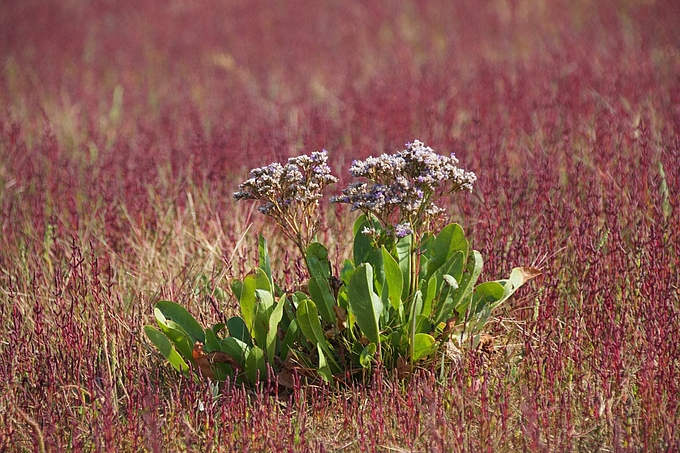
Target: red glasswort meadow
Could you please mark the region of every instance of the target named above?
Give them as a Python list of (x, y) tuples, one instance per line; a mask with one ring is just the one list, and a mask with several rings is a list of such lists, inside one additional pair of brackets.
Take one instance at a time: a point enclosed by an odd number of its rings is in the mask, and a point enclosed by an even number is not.
[[(675, 1), (518, 1), (309, 2), (294, 0), (276, 5), (261, 0), (224, 2), (69, 2), (27, 0), (0, 2), (0, 395), (0, 450), (247, 451), (672, 451), (680, 449), (680, 194), (680, 6)], [(520, 290), (487, 325), (488, 341), (445, 369), (421, 370), (407, 382), (395, 382), (388, 373), (377, 373), (371, 383), (336, 389), (300, 386), (284, 391), (272, 381), (256, 392), (228, 384), (218, 395), (207, 381), (178, 376), (142, 335), (143, 325), (153, 322), (153, 304), (164, 298), (179, 302), (204, 325), (222, 322), (238, 308), (228, 289), (230, 277), (242, 278), (257, 262), (256, 234), (267, 228), (276, 280), (293, 288), (305, 270), (297, 255), (252, 204), (234, 202), (232, 195), (249, 168), (326, 148), (334, 168), (348, 168), (352, 160), (396, 151), (415, 136), (443, 153), (452, 152), (478, 177), (472, 194), (457, 197), (444, 207), (485, 257), (484, 280), (502, 278), (515, 266), (532, 264), (544, 271), (539, 281)], [(346, 206), (323, 206), (319, 238), (339, 263), (351, 252), (339, 235), (355, 221)], [(343, 171), (339, 188), (350, 181)]]

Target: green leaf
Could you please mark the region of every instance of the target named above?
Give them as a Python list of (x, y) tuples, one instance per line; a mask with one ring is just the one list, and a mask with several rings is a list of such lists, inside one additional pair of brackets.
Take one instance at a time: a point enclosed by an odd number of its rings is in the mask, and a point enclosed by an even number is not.
[(217, 351), (221, 350), (221, 343), (212, 330), (208, 329), (206, 330), (206, 334), (205, 351)]
[(388, 300), (391, 306), (397, 311), (401, 303), (401, 296), (403, 292), (403, 276), (399, 264), (389, 252), (382, 246), (383, 263), (385, 272), (385, 279), (388, 290)]
[(410, 347), (411, 365), (414, 361), (413, 358), (414, 356), (415, 338), (417, 330), (417, 325), (418, 317), (421, 313), (423, 306), (422, 294), (420, 290), (417, 290), (415, 293), (411, 304), (409, 316), (410, 327), (409, 332), (409, 343)]
[[(211, 329), (206, 329), (206, 337), (205, 350), (206, 352), (217, 351), (221, 351), (222, 349), (221, 341), (219, 340)], [(222, 381), (226, 380), (226, 376), (230, 374), (231, 367), (225, 363), (216, 363), (212, 366), (215, 377), (215, 380)]]
[(271, 293), (271, 285), (268, 277), (262, 269), (257, 268), (245, 278), (239, 292), (235, 294), (239, 300), (241, 315), (252, 337), (254, 337), (253, 331), (253, 327), (258, 310), (258, 299), (256, 295), (256, 290), (262, 290)]
[(335, 304), (335, 299), (331, 291), (328, 281), (325, 277), (318, 276), (314, 276), (310, 278), (308, 285), (308, 289), (312, 300), (315, 302), (322, 317), (326, 322), (334, 325), (336, 322), (336, 317), (332, 308)]
[(280, 354), (279, 356), (282, 361), (286, 360), (288, 352), (293, 345), (297, 342), (300, 337), (300, 332), (297, 321), (294, 319), (292, 319), (286, 331), (283, 339), (281, 343)]
[(482, 272), (483, 260), (481, 255), (477, 250), (472, 250), (468, 256), (465, 272), (462, 275), (458, 280), (458, 289), (455, 289), (449, 285), (445, 288), (442, 300), (437, 309), (434, 319), (435, 324), (446, 321), (451, 318), (454, 310), (460, 313), (465, 306), (461, 307), (461, 304), (466, 305), (469, 300), (479, 276)]
[(460, 225), (456, 224), (449, 224), (438, 234), (430, 250), (430, 259), (428, 263), (427, 272), (424, 278), (428, 279), (458, 251), (462, 252), (463, 257), (467, 256), (468, 252), (468, 242)]
[(322, 345), (317, 343), (317, 349), (319, 358), (318, 373), (326, 383), (332, 382), (333, 376), (330, 368), (324, 354)]
[(300, 329), (305, 337), (314, 345), (320, 345), (327, 357), (326, 358), (332, 366), (333, 372), (338, 372), (342, 369), (335, 360), (320, 323), (317, 308), (312, 299), (305, 299), (300, 301), (297, 311), (297, 319)]
[(383, 310), (383, 306), (382, 302), (372, 289), (373, 285), (373, 270), (370, 264), (365, 263), (357, 267), (353, 275), (348, 288), (348, 303), (353, 313), (356, 317), (356, 321), (363, 334), (367, 337), (369, 341), (378, 344), (380, 343), (379, 332), (379, 318)]
[[(371, 223), (363, 214), (355, 223), (355, 233), (353, 247), (353, 256), (355, 267), (367, 263), (371, 264), (374, 270), (375, 276), (380, 288), (375, 288), (380, 292), (384, 278), (384, 274), (382, 268), (382, 254), (380, 250), (375, 247), (373, 238), (362, 233), (364, 227), (372, 227), (376, 229), (378, 233), (382, 230), (377, 219)], [(362, 218), (363, 222), (359, 223)]]
[(328, 257), (328, 251), (322, 244), (315, 242), (308, 246), (306, 253), (306, 260), (308, 268), (312, 277), (319, 277), (328, 281), (331, 275), (331, 266)]
[(431, 335), (424, 333), (416, 333), (414, 340), (412, 361), (416, 362), (425, 357), (435, 352), (436, 350), (436, 340)]
[(424, 304), (421, 290), (417, 290), (414, 295), (413, 299), (411, 302), (409, 313), (409, 321), (412, 322), (411, 331), (415, 328), (416, 319), (418, 315), (422, 314)]
[(189, 336), (192, 344), (197, 341), (205, 344), (205, 334), (203, 329), (191, 314), (183, 307), (175, 302), (164, 300), (165, 301), (160, 301), (154, 306), (163, 314), (166, 319), (169, 318), (179, 325)]
[(411, 287), (411, 266), (412, 244), (413, 238), (411, 234), (397, 241), (396, 247), (399, 265), (402, 274), (403, 286), (402, 294), (404, 299), (408, 298)]
[(245, 362), (245, 373), (246, 377), (251, 384), (255, 386), (258, 382), (267, 378), (266, 373), (266, 365), (263, 350), (256, 346), (250, 350)]
[(426, 286), (421, 282), (420, 290), (425, 296), (424, 298), (422, 314), (429, 316), (432, 310), (432, 303), (437, 294), (437, 290), (438, 282), (436, 275), (433, 275), (427, 282)]
[(157, 307), (154, 310), (155, 317), (160, 330), (173, 343), (175, 347), (185, 360), (193, 362), (192, 352), (193, 344), (187, 333), (176, 323), (165, 318), (161, 311)]
[(230, 336), (239, 340), (243, 342), (252, 347), (253, 345), (252, 339), (248, 330), (248, 328), (242, 318), (238, 316), (234, 316), (227, 321), (227, 327)]
[(376, 343), (369, 343), (362, 351), (360, 355), (359, 362), (361, 366), (365, 369), (370, 369), (371, 367), (372, 361), (377, 349)]
[(421, 314), (416, 316), (415, 321), (414, 330), (413, 330), (415, 334), (422, 333), (427, 333), (432, 332), (433, 328), (432, 324), (429, 319), (426, 315)]
[(271, 286), (273, 287), (274, 283), (273, 283), (271, 266), (268, 252), (267, 243), (263, 235), (259, 233), (258, 238), (259, 267), (264, 273), (267, 277), (269, 281)]
[(367, 222), (367, 217), (365, 214), (361, 214), (355, 221), (353, 225), (353, 236), (355, 236), (359, 233), (360, 233), (363, 228)]
[(255, 345), (266, 348), (266, 340), (269, 329), (270, 321), (274, 306), (274, 299), (272, 294), (268, 291), (256, 288), (255, 293), (257, 301), (256, 308), (256, 314), (251, 333)]
[(284, 309), (286, 295), (284, 294), (279, 300), (269, 319), (269, 324), (266, 339), (266, 345), (267, 359), (269, 364), (273, 364), (275, 355), (278, 335), (278, 326), (283, 316), (283, 307)]
[(237, 279), (233, 279), (230, 284), (231, 289), (236, 298), (240, 300), (243, 289), (243, 282)]
[(324, 335), (321, 325), (318, 318), (318, 313), (316, 305), (308, 298), (300, 301), (296, 312), (298, 324), (303, 334), (313, 345), (317, 344)]
[(503, 285), (495, 281), (489, 281), (491, 282), (486, 282), (479, 285), (474, 289), (472, 300), (471, 313), (474, 314), (480, 313), (482, 310), (487, 309), (499, 302), (505, 299), (505, 289)]
[(226, 326), (224, 323), (218, 323), (214, 325), (213, 326), (211, 329), (215, 335), (219, 335), (217, 334), (222, 331)]
[(340, 277), (344, 285), (348, 285), (352, 275), (355, 269), (355, 267), (352, 261), (350, 260), (345, 260), (343, 264), (343, 267), (340, 272)]
[(227, 337), (220, 341), (220, 350), (228, 354), (235, 360), (240, 364), (242, 369), (245, 368), (245, 359), (248, 355), (249, 351), (252, 348), (245, 343), (235, 338), (231, 337)]
[(188, 371), (189, 367), (165, 335), (161, 332), (151, 326), (145, 326), (144, 329), (146, 335), (149, 339), (158, 349), (161, 353), (176, 370), (185, 373)]

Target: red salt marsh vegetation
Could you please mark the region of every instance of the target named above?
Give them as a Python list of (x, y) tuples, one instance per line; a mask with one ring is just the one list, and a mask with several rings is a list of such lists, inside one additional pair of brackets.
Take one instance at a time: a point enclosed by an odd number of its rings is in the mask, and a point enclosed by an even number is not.
[[(678, 451), (680, 444), (680, 62), (680, 3), (668, 0), (337, 2), (193, 1), (189, 2), (25, 1), (0, 2), (0, 451)], [(275, 278), (292, 288), (304, 271), (290, 243), (249, 203), (235, 203), (233, 195), (249, 169), (325, 148), (339, 184), (326, 190), (335, 195), (348, 181), (351, 161), (395, 151), (417, 138), (443, 153), (454, 152), (463, 167), (478, 175), (473, 192), (452, 197), (447, 209), (485, 259), (483, 280), (503, 279), (513, 267), (533, 265), (543, 272), (494, 313), (484, 332), (493, 338), (490, 347), (465, 350), (460, 362), (420, 369), (408, 379), (396, 381), (388, 369), (366, 382), (333, 387), (295, 385), (292, 391), (269, 381), (256, 390), (227, 385), (218, 392), (205, 380), (176, 373), (144, 335), (158, 300), (172, 300), (184, 306), (203, 326), (221, 322), (239, 310), (228, 283), (244, 276), (258, 263), (257, 232), (267, 235)], [(320, 234), (337, 266), (350, 254), (354, 213), (340, 206), (323, 204)]]

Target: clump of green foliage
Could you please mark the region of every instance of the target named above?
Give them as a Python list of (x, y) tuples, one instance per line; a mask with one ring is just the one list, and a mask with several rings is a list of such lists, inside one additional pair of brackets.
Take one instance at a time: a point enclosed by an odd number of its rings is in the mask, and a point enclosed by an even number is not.
[(466, 345), (477, 346), (490, 314), (539, 271), (531, 268), (514, 268), (508, 279), (477, 284), (484, 263), (480, 252), (472, 250), (461, 226), (453, 222), (434, 232), (446, 212), (438, 204), (443, 197), (462, 191), (471, 191), (477, 176), (458, 167), (455, 156), (443, 156), (416, 140), (402, 151), (353, 162), (350, 172), (357, 180), (330, 201), (351, 204), (351, 211), (361, 211), (353, 227), (353, 255), (344, 262), (339, 276), (333, 275), (328, 250), (314, 239), (320, 225), (315, 213), (324, 188), (337, 181), (328, 166), (326, 151), (290, 158), (285, 166), (277, 163), (251, 170), (250, 178), (239, 186), (235, 199), (260, 201), (259, 212), (272, 217), (303, 256), (309, 276), (303, 291), (285, 292), (274, 282), (265, 238), (259, 235), (259, 266), (242, 280), (233, 280), (230, 288), (239, 302), (240, 315), (205, 330), (184, 308), (171, 301), (161, 301), (154, 307), (158, 328), (146, 326), (146, 334), (175, 368), (185, 373), (199, 359), (207, 358), (212, 370), (202, 373), (220, 381), (228, 377), (252, 386), (260, 380), (276, 375), (284, 385), (290, 384), (293, 370), (332, 383), (355, 375), (367, 377), (378, 363), (402, 376), (410, 373), (417, 365), (445, 358)]

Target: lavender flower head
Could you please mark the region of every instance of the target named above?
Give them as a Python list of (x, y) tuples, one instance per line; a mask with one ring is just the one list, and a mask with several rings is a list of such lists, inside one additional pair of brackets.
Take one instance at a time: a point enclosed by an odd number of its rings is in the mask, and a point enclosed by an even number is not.
[(413, 231), (410, 226), (410, 222), (402, 222), (404, 223), (397, 224), (395, 227), (395, 236), (400, 239), (405, 237), (413, 233)]
[(311, 241), (319, 226), (319, 218), (312, 213), (318, 206), (323, 190), (327, 185), (337, 182), (337, 178), (331, 174), (331, 169), (327, 163), (328, 155), (326, 150), (314, 152), (310, 155), (303, 155), (289, 158), (286, 165), (275, 163), (262, 167), (251, 169), (250, 178), (239, 185), (239, 191), (233, 194), (237, 201), (250, 199), (265, 202), (257, 208), (261, 213), (273, 217), (286, 234), (300, 247), (306, 247)]
[(433, 219), (442, 215), (446, 211), (435, 204), (436, 200), (455, 192), (472, 190), (477, 175), (457, 167), (458, 160), (452, 153), (449, 157), (436, 154), (434, 150), (418, 140), (406, 144), (406, 149), (391, 155), (383, 154), (378, 157), (370, 157), (362, 161), (357, 160), (352, 163), (349, 173), (358, 178), (365, 178), (369, 182), (353, 182), (344, 189), (341, 196), (331, 198), (332, 202), (351, 204), (351, 210), (358, 210), (375, 215), (385, 227), (392, 229), (397, 237), (404, 237), (412, 232), (412, 228), (427, 227)]

